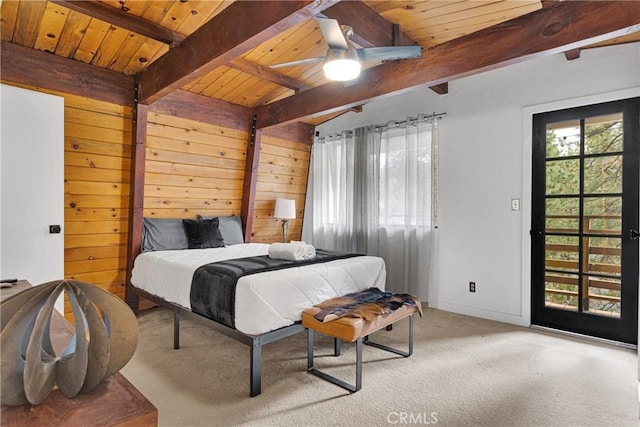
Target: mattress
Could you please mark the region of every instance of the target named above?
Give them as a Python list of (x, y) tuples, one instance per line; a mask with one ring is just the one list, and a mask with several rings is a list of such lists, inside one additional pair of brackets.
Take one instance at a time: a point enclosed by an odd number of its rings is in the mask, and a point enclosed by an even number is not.
[[(248, 275), (240, 278), (236, 284), (235, 317), (236, 329), (246, 334), (256, 335), (287, 326), (301, 320), (301, 314), (303, 310), (328, 299), (372, 287), (385, 290), (386, 270), (382, 258), (370, 256), (360, 256), (352, 258)], [(131, 281), (133, 286), (190, 310), (190, 288), (193, 274), (198, 267), (213, 262), (268, 254), (269, 244), (249, 243), (220, 248), (161, 251), (141, 253), (135, 260)]]

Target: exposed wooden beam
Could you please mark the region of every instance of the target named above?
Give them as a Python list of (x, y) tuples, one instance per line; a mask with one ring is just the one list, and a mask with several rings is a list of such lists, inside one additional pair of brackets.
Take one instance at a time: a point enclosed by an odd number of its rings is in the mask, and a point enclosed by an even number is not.
[(134, 78), (119, 73), (41, 51), (25, 47), (2, 40), (1, 44), (0, 67), (0, 74), (3, 80), (41, 87), (127, 106), (133, 106), (134, 92)]
[(443, 95), (448, 93), (448, 83), (446, 82), (441, 84), (432, 86), (429, 88), (433, 91), (438, 94)]
[[(354, 32), (352, 39), (355, 43), (363, 47), (386, 46), (407, 46), (419, 44), (401, 30), (400, 26), (389, 21), (363, 2), (359, 1), (348, 1), (341, 2), (324, 11), (325, 15), (353, 28)], [(442, 87), (435, 87), (431, 90), (439, 94), (447, 93), (442, 91)]]
[(366, 71), (361, 78), (361, 83), (346, 87), (336, 81), (255, 109), (260, 129), (309, 117), (316, 117), (394, 94), (406, 92), (421, 87), (437, 85), (445, 82), (538, 57), (555, 54), (640, 30), (640, 3), (623, 1), (566, 1), (477, 32), (430, 48), (420, 58), (387, 63)]
[(182, 90), (177, 90), (158, 101), (150, 106), (150, 111), (216, 125), (224, 127), (246, 131), (249, 122), (252, 116), (252, 110), (248, 108), (190, 92)]
[(91, 1), (79, 1), (49, 0), (55, 3), (75, 11), (92, 17), (143, 36), (171, 45), (179, 44), (186, 36), (170, 30), (155, 23), (127, 13), (123, 11), (99, 2)]
[(266, 1), (257, 3), (250, 1), (236, 1), (185, 39), (180, 45), (159, 58), (138, 74), (137, 79), (140, 85), (140, 98), (142, 103), (151, 104), (171, 92), (203, 76), (213, 69), (228, 63), (233, 59), (289, 28), (308, 19), (334, 4), (337, 0), (327, 0), (322, 2), (307, 0), (305, 1)]
[(570, 50), (564, 52), (566, 59), (570, 61), (573, 60), (580, 58), (581, 54), (581, 50), (582, 49), (579, 48)]
[(138, 298), (131, 291), (130, 282), (134, 259), (141, 252), (143, 221), (144, 191), (144, 185), (146, 150), (147, 122), (148, 106), (136, 103), (134, 110), (133, 129), (132, 137), (133, 139), (130, 180), (131, 184), (130, 195), (128, 230), (127, 263), (125, 295), (125, 300), (130, 307), (136, 312), (138, 308)]
[(243, 228), (245, 243), (250, 243), (252, 238), (252, 226), (255, 204), (255, 196), (257, 184), (257, 178), (259, 166), (259, 162), (261, 147), (261, 139), (262, 131), (256, 128), (256, 117), (253, 116), (250, 123), (249, 140), (247, 144), (245, 170), (243, 182), (243, 187), (241, 211), (241, 217)]
[(253, 62), (240, 57), (239, 57), (232, 60), (228, 65), (240, 71), (261, 79), (293, 90), (299, 92), (309, 89), (310, 86), (301, 81), (280, 73), (272, 69)]
[(352, 39), (355, 43), (363, 47), (386, 46), (405, 46), (416, 45), (417, 43), (402, 31), (398, 28), (397, 32), (394, 36), (394, 25), (384, 17), (380, 15), (373, 9), (361, 1), (343, 1), (325, 10), (323, 14), (331, 18), (338, 20), (340, 24), (352, 26), (354, 33)]
[(287, 124), (281, 126), (277, 126), (267, 129), (263, 133), (263, 135), (267, 136), (312, 144), (315, 133), (315, 126), (301, 122), (295, 122)]

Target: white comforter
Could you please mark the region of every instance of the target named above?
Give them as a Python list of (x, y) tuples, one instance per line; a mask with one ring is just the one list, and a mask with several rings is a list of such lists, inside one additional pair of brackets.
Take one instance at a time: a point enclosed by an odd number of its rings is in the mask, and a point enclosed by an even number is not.
[[(369, 256), (351, 258), (243, 276), (236, 282), (235, 321), (236, 329), (247, 334), (259, 334), (290, 325), (300, 320), (303, 310), (327, 299), (375, 286), (384, 291), (386, 276), (385, 264), (381, 258)], [(269, 244), (248, 243), (221, 248), (148, 252), (140, 254), (135, 260), (131, 282), (135, 287), (190, 309), (190, 287), (193, 274), (197, 268), (208, 263), (229, 259), (268, 254)]]

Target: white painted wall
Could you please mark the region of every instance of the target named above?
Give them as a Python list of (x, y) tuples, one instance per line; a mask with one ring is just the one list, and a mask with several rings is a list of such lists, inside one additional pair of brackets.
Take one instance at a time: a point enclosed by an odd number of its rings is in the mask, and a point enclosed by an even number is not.
[[(436, 252), (436, 280), (430, 291), (430, 305), (441, 309), (524, 325), (529, 325), (529, 297), (528, 264), (530, 213), (530, 124), (522, 116), (554, 107), (563, 108), (637, 94), (640, 86), (640, 50), (636, 44), (585, 50), (580, 59), (568, 62), (562, 54), (533, 60), (451, 82), (448, 95), (437, 95), (427, 88), (366, 105), (362, 113), (349, 113), (318, 127), (320, 136), (373, 123), (380, 123), (418, 113), (446, 112), (447, 116), (439, 122), (440, 138), (439, 175), (439, 223)], [(521, 211), (510, 211), (511, 198), (521, 198)], [(477, 282), (477, 292), (473, 294), (468, 291), (468, 281)]]
[[(0, 85), (1, 106), (0, 157), (0, 278), (26, 279), (34, 285), (64, 278), (64, 234), (49, 234), (49, 225), (64, 224), (64, 99), (59, 97), (5, 85)], [(57, 309), (63, 313), (63, 299), (56, 304)]]
[[(362, 113), (348, 113), (317, 128), (321, 136), (373, 123), (380, 123), (418, 113), (446, 112), (448, 116), (440, 122), (439, 193), (439, 226), (434, 254), (436, 279), (430, 290), (429, 305), (440, 309), (528, 326), (530, 322), (530, 242), (528, 232), (530, 227), (531, 155), (531, 114), (640, 95), (640, 46), (633, 44), (585, 50), (579, 59), (568, 62), (562, 54), (533, 60), (448, 83), (449, 94), (441, 96), (424, 89), (366, 105)], [(521, 211), (515, 212), (510, 210), (510, 198), (521, 198)], [(468, 281), (477, 282), (477, 293), (468, 292)], [(305, 220), (305, 239), (313, 225)], [(640, 358), (638, 384), (640, 392)]]

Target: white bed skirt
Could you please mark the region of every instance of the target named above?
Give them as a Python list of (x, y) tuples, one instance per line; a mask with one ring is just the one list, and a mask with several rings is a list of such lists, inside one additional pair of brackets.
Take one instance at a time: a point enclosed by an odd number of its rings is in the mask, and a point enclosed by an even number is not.
[[(235, 307), (235, 328), (245, 334), (256, 335), (290, 325), (301, 319), (301, 312), (305, 309), (330, 298), (372, 287), (385, 288), (386, 272), (383, 258), (368, 256), (351, 258), (243, 276), (237, 281)], [(135, 260), (131, 282), (136, 287), (190, 310), (190, 290), (193, 273), (199, 267), (208, 263), (226, 260), (268, 254), (269, 244), (248, 243), (221, 248), (146, 252), (139, 255)]]

